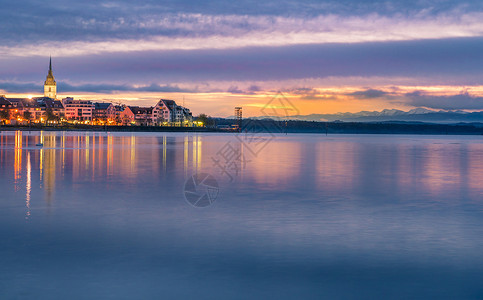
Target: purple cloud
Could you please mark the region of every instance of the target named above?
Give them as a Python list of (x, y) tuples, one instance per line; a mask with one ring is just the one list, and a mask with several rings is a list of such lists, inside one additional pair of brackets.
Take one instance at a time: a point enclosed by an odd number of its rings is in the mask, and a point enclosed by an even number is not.
[(479, 110), (483, 109), (483, 97), (478, 97), (470, 95), (466, 91), (460, 94), (447, 96), (438, 96), (428, 95), (421, 92), (414, 92), (405, 95), (410, 99), (408, 104), (420, 107), (423, 107), (435, 109), (452, 110), (456, 109)]

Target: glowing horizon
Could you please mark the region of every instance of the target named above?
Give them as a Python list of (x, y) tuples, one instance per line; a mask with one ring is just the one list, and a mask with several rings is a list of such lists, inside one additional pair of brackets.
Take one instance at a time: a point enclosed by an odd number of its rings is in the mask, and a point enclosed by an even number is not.
[(244, 116), (259, 116), (258, 109), (278, 92), (282, 92), (296, 104), (301, 114), (327, 114), (392, 109), (409, 110), (415, 108), (474, 111), (483, 110), (483, 8), (481, 4), (469, 1), (449, 1), (443, 5), (436, 3), (401, 3), (396, 1), (367, 3), (363, 5), (356, 1), (349, 0), (343, 3), (333, 0), (322, 3), (284, 0), (282, 4), (268, 0), (255, 8), (248, 3), (205, 6), (190, 0), (185, 0), (189, 5), (120, 2), (90, 4), (89, 7), (67, 0), (66, 6), (59, 7), (52, 3), (44, 4), (50, 9), (59, 12), (47, 17), (32, 3), (21, 7), (24, 14), (13, 19), (8, 13), (0, 12), (6, 26), (0, 30), (4, 39), (0, 49), (0, 93), (13, 97), (39, 94), (47, 71), (48, 56), (53, 55), (53, 69), (58, 85), (59, 98), (69, 96), (91, 100), (124, 102), (131, 105), (153, 105), (159, 98), (168, 98), (184, 104), (196, 114), (202, 113), (222, 117), (232, 116), (234, 106), (244, 106)]
[[(417, 108), (422, 106), (417, 104), (426, 99), (437, 98), (461, 97), (461, 99), (478, 99), (483, 97), (483, 86), (464, 87), (458, 86), (400, 86), (396, 88), (391, 86), (384, 86), (371, 89), (360, 87), (330, 87), (280, 91), (287, 98), (298, 108), (300, 115), (319, 114), (355, 113), (363, 111), (381, 111), (385, 109), (396, 109), (406, 111)], [(161, 98), (174, 100), (180, 105), (184, 104), (196, 115), (203, 113), (215, 117), (231, 117), (235, 106), (243, 106), (245, 117), (254, 117), (263, 116), (261, 110), (279, 91), (259, 91), (252, 94), (219, 92), (191, 93), (123, 92), (109, 94), (89, 93), (59, 93), (57, 98), (62, 99), (68, 97), (79, 99), (142, 106), (154, 106)], [(44, 96), (31, 94), (6, 94), (7, 97), (20, 97), (24, 98)], [(425, 108), (432, 110), (460, 110), (457, 108), (438, 108), (427, 106)], [(223, 105), (209, 110), (205, 107), (213, 107), (213, 103), (217, 104), (220, 99), (224, 101)], [(472, 109), (460, 109), (467, 111), (481, 111), (473, 107)], [(414, 105), (409, 104), (408, 97), (415, 101)]]

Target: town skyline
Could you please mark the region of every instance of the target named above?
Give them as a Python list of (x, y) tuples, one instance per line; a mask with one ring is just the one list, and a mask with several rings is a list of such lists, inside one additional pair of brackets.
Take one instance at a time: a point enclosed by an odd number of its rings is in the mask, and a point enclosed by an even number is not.
[(57, 86), (52, 65), (52, 57), (50, 57), (48, 72), (43, 87), (44, 94), (40, 97), (12, 97), (5, 95), (0, 95), (0, 120), (2, 124), (17, 125), (29, 125), (33, 123), (50, 124), (58, 124), (77, 123), (93, 125), (152, 126), (169, 126), (192, 127), (198, 125), (198, 122), (194, 123), (191, 111), (187, 108), (177, 104), (174, 100), (166, 99), (159, 99), (155, 105), (146, 107), (130, 105), (112, 101), (106, 102), (93, 101), (84, 99), (75, 99), (71, 97), (63, 97), (59, 100)]
[[(166, 95), (170, 98), (176, 98), (193, 105), (196, 110), (198, 102), (204, 103), (206, 97), (214, 101), (218, 98), (228, 96), (232, 99), (223, 110), (221, 115), (207, 111), (203, 111), (204, 105), (198, 114), (207, 114), (216, 117), (233, 117), (233, 109), (230, 104), (244, 103), (251, 98), (262, 99), (266, 101), (278, 93), (282, 93), (292, 101), (296, 101), (298, 107), (302, 108), (299, 119), (313, 119), (312, 115), (325, 115), (330, 117), (314, 119), (318, 121), (330, 121), (334, 117), (346, 114), (355, 115), (366, 112), (370, 112), (401, 111), (410, 113), (421, 109), (431, 111), (452, 111), (479, 112), (483, 110), (480, 105), (483, 99), (483, 86), (407, 86), (403, 88), (391, 86), (378, 87), (378, 89), (357, 87), (348, 87), (324, 88), (318, 89), (329, 94), (317, 94), (317, 89), (301, 88), (297, 90), (260, 91), (254, 86), (247, 87), (250, 91), (234, 90), (226, 92), (214, 91), (202, 93), (191, 91), (184, 92), (177, 86), (162, 86), (154, 84), (147, 86), (140, 85), (134, 88), (140, 91), (129, 91), (127, 86), (122, 87), (127, 91), (113, 91), (109, 93), (89, 92), (83, 93), (62, 91), (63, 89), (70, 90), (82, 89), (60, 81), (59, 98), (70, 98), (111, 103), (123, 103), (129, 106), (148, 106), (160, 99), (160, 95)], [(327, 109), (325, 114), (314, 111), (307, 111), (299, 100), (316, 101), (324, 98), (329, 101), (334, 100), (340, 101), (341, 99), (358, 101), (362, 99), (382, 103), (389, 98), (398, 105), (374, 107), (374, 103), (354, 109), (344, 111)], [(5, 90), (0, 89), (0, 93), (13, 98), (29, 98), (42, 97), (31, 89), (35, 86), (17, 87), (13, 90), (23, 88), (27, 89), (28, 93), (5, 93)], [(261, 101), (260, 103), (247, 103), (245, 107), (246, 117), (261, 117), (260, 110), (267, 104)], [(413, 98), (415, 104), (427, 102), (427, 105), (401, 105), (397, 96)], [(52, 56), (49, 56), (49, 75), (52, 67)], [(90, 85), (86, 88), (103, 88), (100, 86)], [(120, 90), (122, 86), (111, 86)], [(44, 97), (46, 92), (44, 83)], [(198, 100), (198, 95), (203, 95)], [(160, 90), (155, 92), (150, 90)]]
[[(93, 3), (86, 6), (67, 0), (64, 5), (47, 2), (42, 9), (32, 8), (21, 15), (10, 16), (6, 10), (1, 14), (8, 24), (0, 31), (5, 40), (0, 49), (0, 93), (20, 97), (37, 94), (43, 88), (37, 78), (44, 77), (46, 56), (52, 55), (57, 72), (59, 93), (63, 97), (111, 101), (125, 100), (130, 105), (148, 105), (159, 98), (183, 100), (195, 115), (205, 113), (218, 117), (233, 116), (233, 107), (242, 106), (247, 117), (260, 115), (259, 110), (271, 95), (281, 92), (296, 103), (301, 115), (398, 109), (406, 111), (417, 108), (472, 111), (483, 110), (483, 33), (481, 3), (474, 1), (428, 1), (425, 5), (415, 0), (404, 3), (377, 1), (369, 5), (360, 5), (355, 1), (329, 1), (318, 3), (308, 0), (275, 2), (271, 0), (256, 5), (221, 3), (206, 6), (187, 0), (185, 5), (146, 2), (141, 5), (123, 1), (119, 3)], [(8, 3), (14, 9), (20, 4)], [(56, 13), (46, 15), (43, 10)]]

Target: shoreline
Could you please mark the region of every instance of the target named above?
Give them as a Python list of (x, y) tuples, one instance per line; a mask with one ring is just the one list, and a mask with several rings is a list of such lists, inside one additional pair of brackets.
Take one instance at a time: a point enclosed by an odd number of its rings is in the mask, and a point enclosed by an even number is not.
[[(261, 121), (253, 126), (248, 127), (253, 137), (257, 134), (289, 134), (299, 133), (324, 134), (392, 134), (396, 135), (403, 134), (426, 135), (483, 135), (483, 126), (469, 123), (459, 124), (443, 124), (425, 123), (421, 124), (393, 123), (337, 123), (309, 122), (301, 124), (290, 124), (293, 126), (279, 126), (272, 122), (265, 122)], [(108, 126), (86, 125), (52, 126), (41, 126), (37, 125), (32, 126), (0, 125), (0, 131), (75, 131), (98, 132), (188, 132), (211, 133), (236, 133), (236, 131), (216, 128), (194, 127), (134, 126)]]
[(5, 125), (0, 125), (0, 131), (82, 131), (105, 132), (224, 132), (224, 131), (216, 129), (197, 127), (185, 127), (141, 126), (108, 126), (86, 125), (64, 126), (27, 126)]

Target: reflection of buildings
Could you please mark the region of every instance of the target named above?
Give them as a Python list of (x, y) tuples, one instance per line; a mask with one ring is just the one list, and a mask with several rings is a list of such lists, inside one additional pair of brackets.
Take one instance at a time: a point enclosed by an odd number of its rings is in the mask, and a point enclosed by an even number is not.
[(30, 216), (30, 202), (31, 198), (32, 180), (32, 174), (31, 159), (30, 152), (28, 152), (27, 161), (27, 168), (26, 173), (27, 171), (26, 186), (26, 207), (27, 209), (26, 218), (29, 218)]
[(46, 149), (41, 149), (41, 156), (43, 159), (42, 163), (43, 169), (42, 171), (43, 177), (40, 178), (42, 184), (45, 191), (46, 199), (47, 203), (52, 203), (55, 191), (56, 173), (56, 137), (55, 135), (50, 135), (45, 137), (44, 138), (44, 145)]
[(15, 131), (15, 153), (14, 170), (14, 174), (15, 190), (17, 191), (19, 187), (18, 185), (21, 178), (22, 164), (22, 150), (23, 140), (22, 133), (21, 131), (17, 131), (16, 133)]
[[(244, 159), (248, 160), (245, 171), (240, 165), (239, 180), (250, 180), (262, 186), (273, 187), (294, 187), (307, 186), (326, 193), (336, 194), (348, 192), (363, 196), (370, 195), (376, 197), (388, 196), (392, 192), (403, 195), (409, 191), (417, 191), (429, 195), (441, 195), (446, 191), (472, 190), (481, 192), (481, 184), (483, 163), (479, 161), (482, 146), (478, 144), (451, 144), (447, 142), (437, 144), (428, 141), (402, 144), (364, 142), (359, 138), (323, 140), (299, 143), (287, 138), (280, 138), (275, 140), (256, 156), (250, 155), (247, 149), (239, 143), (230, 142), (235, 150), (245, 155)], [(0, 177), (11, 188), (25, 196), (26, 202), (34, 202), (40, 196), (50, 203), (55, 201), (59, 189), (70, 188), (76, 193), (84, 193), (87, 187), (102, 182), (113, 185), (113, 189), (131, 184), (141, 185), (151, 181), (176, 181), (197, 172), (209, 172), (217, 176), (221, 171), (214, 167), (211, 158), (223, 148), (224, 143), (219, 141), (217, 136), (166, 134), (161, 135), (86, 133), (72, 135), (68, 133), (40, 133), (14, 132), (0, 134)], [(33, 145), (43, 141), (45, 148), (39, 149)], [(37, 193), (39, 188), (43, 189), (42, 194)], [(373, 187), (384, 187), (379, 190)]]
[(169, 136), (157, 137), (160, 148), (160, 153), (159, 153), (161, 165), (164, 175), (169, 174), (166, 172), (180, 169), (182, 169), (184, 177), (192, 173), (196, 173), (201, 171), (203, 154), (202, 149), (202, 143), (203, 137), (196, 135), (192, 136), (177, 137)]
[[(24, 199), (28, 218), (31, 207), (43, 204), (52, 205), (58, 201), (69, 201), (70, 198), (57, 199), (61, 195), (71, 195), (75, 197), (88, 196), (98, 183), (102, 189), (112, 185), (109, 189), (115, 190), (134, 185), (139, 186), (151, 182), (183, 182), (186, 176), (202, 171), (203, 136), (188, 136), (169, 135), (146, 136), (133, 134), (117, 135), (90, 132), (73, 135), (68, 133), (52, 132), (27, 133), (18, 131), (14, 133), (0, 133), (0, 178), (11, 180), (8, 185)], [(34, 146), (41, 142), (45, 145), (42, 149)]]

